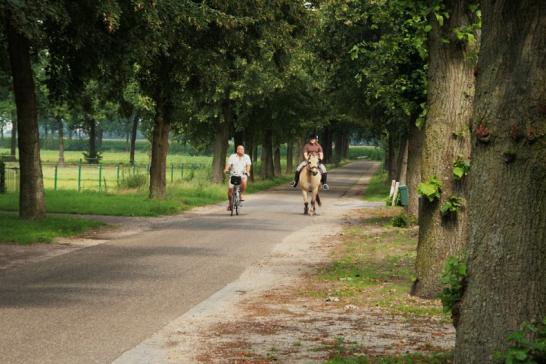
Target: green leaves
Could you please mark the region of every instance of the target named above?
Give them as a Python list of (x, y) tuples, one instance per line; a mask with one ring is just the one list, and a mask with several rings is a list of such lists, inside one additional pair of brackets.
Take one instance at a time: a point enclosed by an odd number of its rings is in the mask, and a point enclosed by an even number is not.
[(417, 188), (417, 192), (422, 196), (427, 198), (431, 203), (440, 198), (441, 190), (441, 183), (436, 177), (432, 177), (427, 181), (419, 183)]
[(460, 155), (455, 162), (453, 164), (453, 174), (454, 178), (456, 181), (460, 181), (469, 173), (470, 169), (470, 160), (466, 159), (463, 159)]
[(445, 263), (441, 276), (441, 282), (443, 286), (443, 290), (438, 296), (442, 301), (444, 312), (451, 312), (456, 304), (461, 301), (464, 289), (464, 282), (467, 276), (467, 267), (460, 257), (450, 256)]
[(541, 322), (525, 322), (521, 325), (519, 330), (515, 331), (509, 335), (507, 339), (510, 344), (504, 353), (495, 352), (495, 361), (511, 364), (534, 364), (543, 363), (546, 359), (546, 316)]
[(461, 197), (455, 196), (450, 196), (442, 205), (440, 208), (440, 212), (443, 217), (445, 217), (452, 214), (456, 215), (460, 208), (464, 205), (463, 201), (464, 201)]

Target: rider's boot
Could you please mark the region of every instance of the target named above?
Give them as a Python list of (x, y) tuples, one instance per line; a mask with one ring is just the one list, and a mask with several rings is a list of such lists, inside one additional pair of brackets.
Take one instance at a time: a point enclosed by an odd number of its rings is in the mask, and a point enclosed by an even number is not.
[(288, 184), (290, 185), (288, 186), (295, 187), (298, 185), (299, 179), (300, 171), (295, 170), (297, 171), (295, 173), (294, 180)]
[(329, 187), (327, 183), (327, 173), (323, 173), (321, 177), (321, 182), (323, 191), (324, 190), (329, 190)]

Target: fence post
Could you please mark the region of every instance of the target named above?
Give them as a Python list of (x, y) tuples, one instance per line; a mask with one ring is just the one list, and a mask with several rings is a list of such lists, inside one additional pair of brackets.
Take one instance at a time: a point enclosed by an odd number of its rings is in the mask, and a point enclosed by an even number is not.
[(120, 181), (120, 165), (119, 162), (116, 166), (116, 179), (118, 187), (120, 183), (119, 179)]
[(54, 190), (57, 191), (58, 183), (58, 165), (55, 165), (54, 172)]
[(98, 167), (98, 191), (101, 192), (102, 190), (101, 180), (102, 178), (102, 164), (99, 164)]
[(81, 182), (82, 166), (81, 164), (82, 163), (78, 164), (78, 170), (77, 187), (77, 191), (80, 192), (81, 190)]
[(6, 182), (5, 164), (4, 162), (0, 160), (0, 193), (5, 193), (6, 191), (6, 187), (5, 180)]
[(174, 165), (175, 164), (171, 163), (171, 184), (174, 180)]

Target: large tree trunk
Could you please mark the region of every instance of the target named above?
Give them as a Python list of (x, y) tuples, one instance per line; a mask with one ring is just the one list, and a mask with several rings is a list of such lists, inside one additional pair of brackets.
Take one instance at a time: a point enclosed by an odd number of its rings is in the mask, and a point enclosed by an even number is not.
[(232, 127), (232, 111), (228, 102), (223, 107), (223, 122), (218, 124), (215, 136), (212, 167), (213, 167), (213, 183), (223, 183), (224, 174), (223, 171), (225, 166), (228, 146)]
[(150, 175), (149, 197), (153, 199), (164, 199), (166, 192), (166, 178), (167, 156), (169, 144), (169, 139), (170, 124), (168, 118), (168, 113), (163, 105), (158, 105), (156, 108), (156, 116), (155, 114), (152, 136)]
[[(432, 203), (425, 202), (419, 214), (420, 225), (416, 261), (416, 280), (411, 293), (421, 297), (431, 298), (436, 296), (441, 290), (440, 276), (444, 263), (449, 256), (457, 256), (462, 254), (466, 239), (466, 228), (467, 214), (464, 208), (459, 211), (456, 217), (447, 220), (440, 215), (440, 207), (450, 196), (455, 195), (466, 198), (466, 184), (453, 181), (453, 163), (459, 155), (469, 158), (471, 142), (469, 137), (454, 137), (453, 133), (468, 130), (471, 116), (474, 90), (474, 63), (468, 53), (477, 46), (459, 44), (452, 36), (453, 29), (467, 25), (472, 22), (469, 6), (472, 0), (451, 0), (445, 2), (446, 10), (450, 16), (447, 25), (440, 28), (437, 22), (433, 20), (433, 29), (429, 34), (428, 108), (427, 120), (424, 129), (425, 133), (421, 174), (422, 181), (436, 176), (442, 184), (442, 192), (440, 200)], [(451, 37), (450, 43), (444, 43), (442, 37)]]
[(349, 134), (345, 133), (344, 134), (342, 139), (343, 145), (343, 158), (345, 159), (349, 159), (350, 138)]
[(135, 162), (136, 139), (138, 130), (139, 117), (137, 115), (136, 110), (133, 110), (130, 117), (132, 128), (131, 126), (130, 147), (129, 153), (130, 153), (129, 163), (133, 166)]
[(470, 173), (469, 213), (468, 272), (467, 286), (461, 302), (455, 354), (455, 363), (493, 363), (492, 353), (508, 349), (507, 336), (525, 321), (542, 320), (546, 315), (546, 182), (546, 60), (546, 3), (542, 0), (517, 1), (513, 0), (485, 0), (481, 2), (483, 18), (482, 47), (480, 51), (473, 128), (482, 124), (489, 129), (490, 140), (489, 144), (479, 143), (472, 152), (472, 169)]
[(36, 98), (32, 67), (31, 68), (30, 45), (28, 39), (16, 31), (9, 19), (6, 25), (8, 42), (8, 47), (13, 81), (18, 123), (18, 140), (20, 171), (19, 216), (25, 219), (35, 219), (44, 218), (46, 212), (44, 194), (42, 169), (41, 168)]
[(286, 165), (285, 174), (289, 174), (293, 173), (294, 168), (294, 164), (293, 162), (294, 158), (293, 153), (294, 155), (294, 142), (289, 140), (287, 143)]
[(408, 206), (408, 213), (412, 215), (418, 219), (419, 197), (417, 191), (417, 187), (421, 180), (421, 170), (422, 148), (424, 134), (422, 130), (418, 129), (413, 121), (409, 125), (408, 148), (407, 184), (409, 197)]
[(264, 132), (264, 141), (262, 145), (262, 152), (261, 159), (262, 169), (261, 174), (264, 179), (272, 178), (274, 176), (273, 155), (273, 150), (272, 143), (273, 133), (271, 129), (266, 129)]
[(58, 130), (58, 147), (59, 151), (58, 162), (59, 165), (64, 165), (64, 126), (63, 122), (61, 118), (57, 118)]
[(17, 112), (13, 110), (12, 115), (12, 121), (11, 119), (12, 125), (11, 139), (10, 150), (10, 156), (14, 159), (16, 159), (17, 153), (17, 130), (18, 126), (17, 119)]
[(280, 146), (281, 145), (276, 142), (273, 149), (273, 158), (274, 176), (279, 176), (282, 174), (281, 165), (281, 153)]

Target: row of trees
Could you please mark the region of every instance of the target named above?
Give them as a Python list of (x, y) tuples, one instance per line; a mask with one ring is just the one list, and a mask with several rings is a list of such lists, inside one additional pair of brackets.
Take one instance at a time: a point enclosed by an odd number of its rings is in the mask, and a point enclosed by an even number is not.
[(541, 321), (546, 314), (546, 194), (544, 180), (546, 169), (546, 116), (544, 103), (546, 99), (546, 4), (542, 1), (481, 1), (479, 5), (471, 0), (397, 1), (374, 2), (337, 0), (323, 2), (320, 7), (325, 34), (321, 38), (322, 56), (338, 83), (330, 82), (332, 94), (342, 99), (331, 106), (340, 116), (360, 103), (355, 113), (373, 135), (382, 135), (387, 151), (385, 165), (391, 178), (406, 184), (410, 193), (409, 212), (419, 218), (416, 270), (418, 275), (411, 293), (426, 298), (436, 298), (442, 289), (441, 271), (450, 256), (458, 257), (467, 270), (454, 297), (453, 315), (457, 330), (456, 363), (493, 363), (493, 353), (506, 347), (508, 335), (526, 321)]
[(3, 101), (13, 95), (17, 110), (17, 124), (21, 173), (20, 216), (26, 218), (40, 218), (45, 214), (38, 139), (38, 119), (54, 121), (61, 140), (65, 121), (81, 126), (89, 136), (88, 160), (97, 160), (96, 136), (98, 121), (114, 120), (131, 129), (133, 144), (138, 121), (142, 120), (141, 128), (151, 141), (150, 198), (162, 198), (165, 194), (165, 174), (169, 137), (182, 139), (198, 146), (213, 145), (213, 181), (220, 182), (229, 139), (234, 137), (236, 143), (244, 143), (251, 154), (256, 154), (257, 146), (261, 144), (262, 176), (271, 178), (279, 168), (279, 144), (287, 142), (291, 154), (304, 131), (328, 125), (324, 135), (331, 146), (336, 137), (338, 158), (347, 153), (350, 120), (328, 111), (331, 83), (329, 70), (317, 59), (320, 43), (315, 36), (321, 20), (313, 5), (290, 1), (263, 2), (243, 1), (232, 4), (222, 1), (86, 1), (80, 2), (35, 0), (23, 3), (7, 2), (0, 4), (0, 15), (6, 26), (0, 31), (2, 65), (1, 69)]

